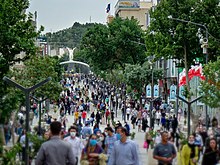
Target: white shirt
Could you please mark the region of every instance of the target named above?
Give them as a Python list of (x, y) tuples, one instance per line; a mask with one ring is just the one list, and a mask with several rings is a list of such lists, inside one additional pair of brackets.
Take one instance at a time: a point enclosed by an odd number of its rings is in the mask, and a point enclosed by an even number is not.
[(161, 117), (161, 113), (160, 112), (156, 112), (156, 119), (160, 119)]
[(127, 108), (126, 111), (127, 114), (130, 114), (131, 110), (130, 108)]
[(159, 144), (161, 141), (161, 135), (156, 135), (155, 140), (155, 144)]
[(77, 155), (77, 157), (79, 157), (83, 148), (84, 148), (84, 146), (80, 138), (76, 137), (75, 138), (71, 138), (71, 136), (67, 136), (69, 137), (64, 138), (64, 142), (65, 141), (71, 144), (72, 152), (73, 150), (73, 155)]

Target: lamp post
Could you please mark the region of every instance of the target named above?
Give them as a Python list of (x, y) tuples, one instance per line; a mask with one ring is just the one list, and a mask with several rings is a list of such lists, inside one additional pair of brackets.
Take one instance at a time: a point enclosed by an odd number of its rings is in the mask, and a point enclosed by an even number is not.
[[(192, 24), (203, 28), (204, 30), (205, 28), (206, 37), (207, 38), (203, 39), (202, 44), (203, 52), (206, 56), (205, 55), (206, 63), (207, 65), (208, 61), (208, 48), (207, 50), (208, 46), (208, 33), (209, 35), (208, 28), (203, 24), (202, 24), (194, 22), (181, 19), (177, 18), (173, 18), (172, 16), (168, 16), (168, 19), (170, 19), (181, 22)], [(207, 105), (205, 105), (206, 121), (206, 130), (208, 130), (208, 109)]]
[[(173, 61), (175, 64), (176, 69), (177, 67), (177, 91), (176, 92), (178, 96), (179, 94), (179, 69), (181, 66), (180, 67), (181, 62), (182, 61), (178, 59), (174, 59)], [(176, 97), (176, 116), (178, 119), (178, 115), (179, 103), (179, 99), (180, 98)]]
[[(25, 126), (26, 132), (29, 132), (29, 119), (30, 103), (30, 93), (41, 86), (45, 84), (52, 79), (50, 78), (52, 77), (49, 77), (41, 82), (37, 84), (34, 85), (34, 86), (27, 88), (24, 87), (16, 82), (12, 80), (7, 77), (3, 77), (3, 80), (10, 84), (14, 85), (17, 88), (21, 90), (25, 93), (26, 101), (26, 124)], [(29, 146), (29, 140), (27, 135), (25, 138), (25, 165), (29, 165), (29, 150), (28, 152)]]
[(42, 132), (41, 129), (41, 112), (42, 114), (41, 109), (42, 102), (46, 100), (47, 98), (42, 97), (38, 99), (36, 97), (32, 96), (31, 96), (34, 100), (38, 102), (39, 106), (39, 122), (38, 120), (39, 124), (38, 125), (39, 134), (40, 136)]
[(122, 90), (124, 98), (124, 122), (126, 122), (126, 87), (124, 83), (123, 88), (123, 90)]
[(151, 92), (150, 107), (150, 128), (154, 127), (153, 126), (153, 114), (152, 113), (153, 109), (154, 95), (154, 81), (153, 77), (154, 79), (153, 68), (153, 63), (150, 61), (149, 61), (151, 73)]

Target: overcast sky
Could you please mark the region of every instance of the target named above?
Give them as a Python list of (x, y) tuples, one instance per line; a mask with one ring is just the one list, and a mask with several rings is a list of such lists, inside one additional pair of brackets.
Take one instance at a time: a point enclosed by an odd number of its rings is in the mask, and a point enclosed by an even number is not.
[(110, 13), (114, 15), (114, 8), (117, 1), (118, 0), (30, 0), (30, 7), (27, 11), (34, 13), (36, 10), (38, 15), (37, 20), (38, 29), (40, 25), (44, 26), (45, 30), (43, 33), (48, 32), (56, 32), (56, 31), (71, 27), (72, 26), (74, 22), (78, 22), (82, 24), (91, 22), (90, 21), (90, 17), (92, 23), (96, 22), (101, 23), (106, 23), (106, 19), (108, 14), (106, 12), (106, 8), (109, 3), (111, 4), (111, 9)]

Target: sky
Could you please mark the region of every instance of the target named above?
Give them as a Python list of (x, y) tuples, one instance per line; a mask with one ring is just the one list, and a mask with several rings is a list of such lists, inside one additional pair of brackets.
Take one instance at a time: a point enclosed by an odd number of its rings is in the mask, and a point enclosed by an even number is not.
[(37, 25), (38, 29), (41, 25), (45, 28), (43, 33), (51, 32), (55, 32), (61, 30), (71, 27), (74, 23), (74, 22), (78, 22), (82, 24), (89, 23), (91, 22), (92, 23), (96, 22), (106, 24), (108, 15), (106, 12), (106, 8), (109, 3), (110, 3), (111, 8), (110, 10), (110, 14), (114, 15), (114, 8), (117, 2), (117, 0), (30, 0), (30, 5), (28, 10), (26, 11), (33, 13), (37, 10)]

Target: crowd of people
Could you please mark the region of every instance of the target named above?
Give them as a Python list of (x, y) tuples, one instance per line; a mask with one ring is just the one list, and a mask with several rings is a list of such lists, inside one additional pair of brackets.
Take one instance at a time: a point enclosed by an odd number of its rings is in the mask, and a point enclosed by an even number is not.
[[(137, 129), (138, 132), (143, 132), (145, 146), (146, 150), (153, 149), (153, 158), (157, 160), (159, 165), (172, 165), (170, 164), (195, 165), (200, 163), (206, 165), (208, 161), (210, 165), (214, 165), (218, 163), (220, 158), (219, 153), (220, 130), (218, 126), (218, 121), (213, 119), (213, 124), (210, 128), (210, 130), (206, 130), (202, 123), (200, 122), (194, 133), (187, 138), (183, 144), (180, 126), (179, 125), (180, 119), (186, 117), (185, 113), (180, 109), (177, 117), (172, 110), (172, 105), (166, 105), (159, 101), (153, 102), (153, 109), (151, 112), (148, 100), (141, 101), (130, 98), (125, 92), (126, 85), (122, 84), (118, 88), (94, 76), (76, 75), (71, 77), (65, 78), (60, 82), (65, 89), (60, 95), (59, 99), (53, 102), (53, 114), (58, 114), (58, 118), (53, 118), (49, 111), (45, 111), (44, 116), (44, 120), (47, 125), (50, 125), (50, 129), (41, 130), (37, 130), (38, 133), (44, 134), (44, 138), (47, 140), (41, 147), (36, 158), (36, 164), (65, 164), (65, 163), (77, 165), (78, 164), (84, 165), (88, 164), (93, 165), (102, 165), (106, 164), (113, 165), (128, 164), (137, 165), (142, 164), (139, 154), (139, 148), (136, 142), (131, 139), (131, 131)], [(15, 128), (20, 135), (19, 141), (24, 148), (26, 134), (22, 127), (24, 118), (21, 113), (19, 117), (19, 127)], [(38, 116), (36, 103), (33, 103), (33, 115), (37, 118)], [(121, 120), (115, 121), (116, 117), (121, 114)], [(179, 151), (180, 159), (177, 161), (177, 151)], [(22, 160), (24, 160), (24, 154), (22, 154)]]

